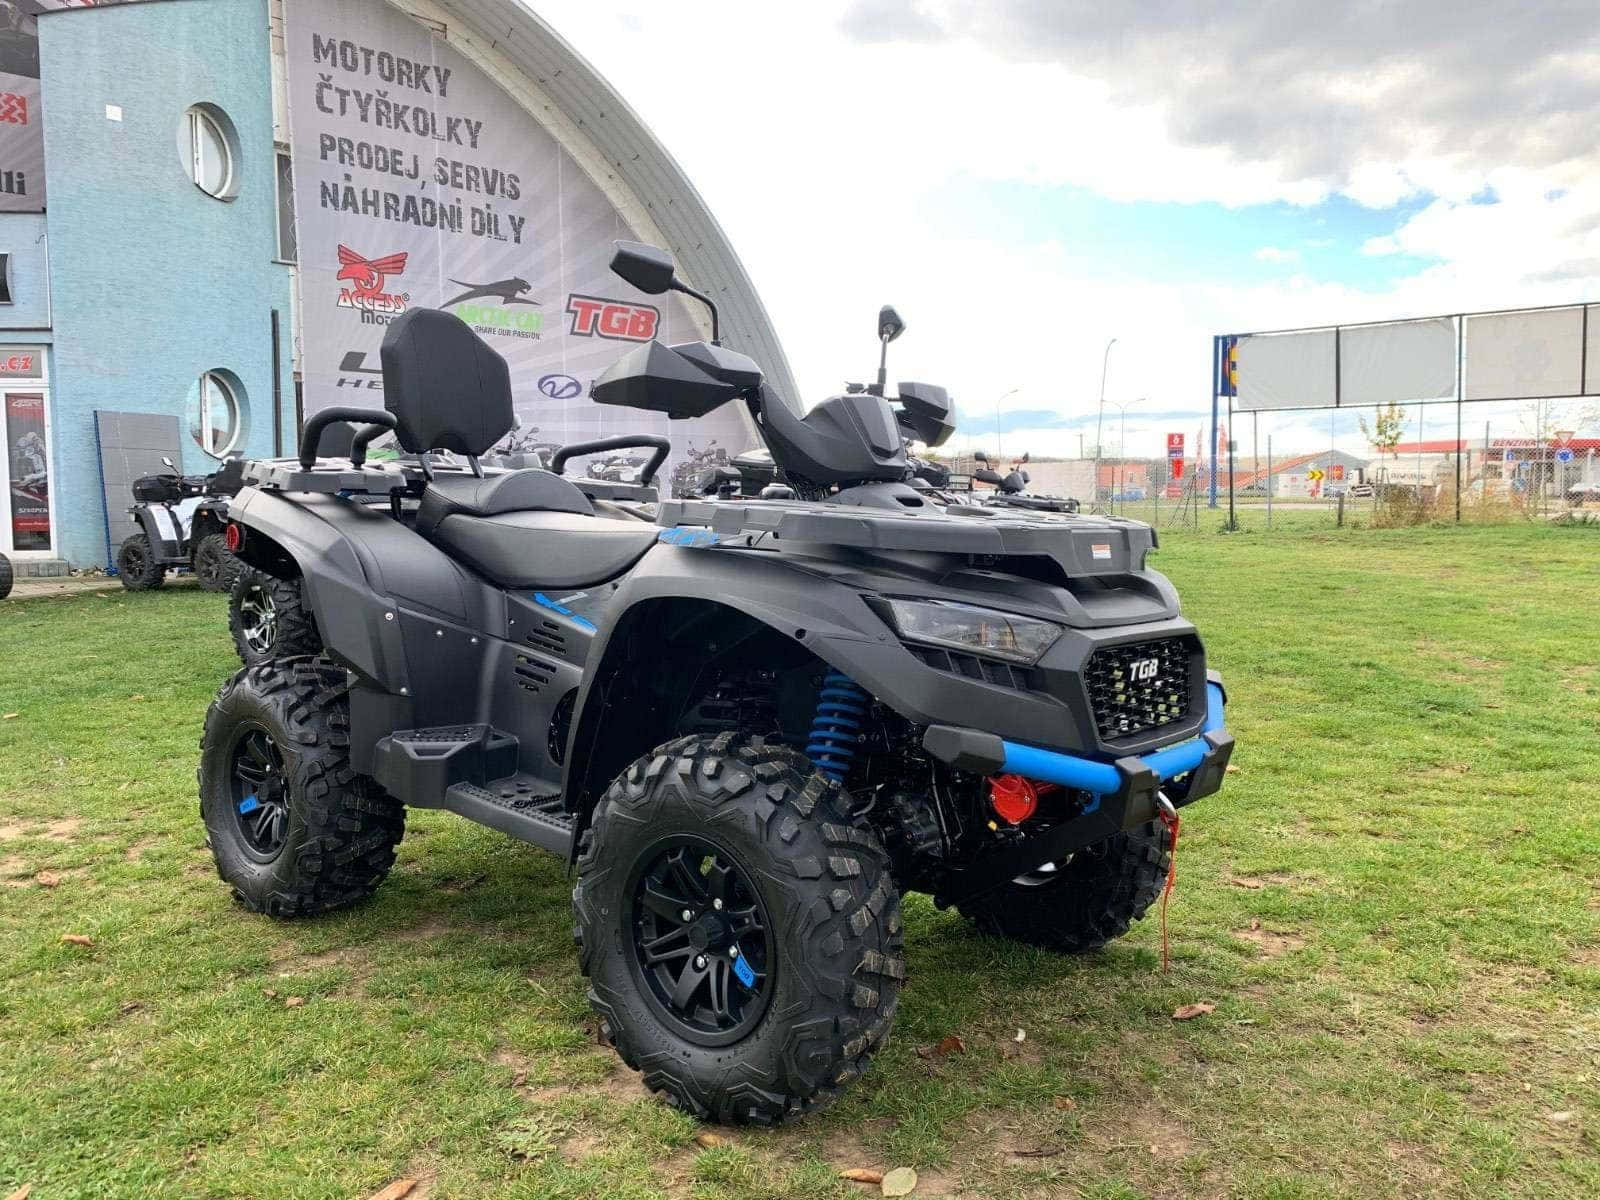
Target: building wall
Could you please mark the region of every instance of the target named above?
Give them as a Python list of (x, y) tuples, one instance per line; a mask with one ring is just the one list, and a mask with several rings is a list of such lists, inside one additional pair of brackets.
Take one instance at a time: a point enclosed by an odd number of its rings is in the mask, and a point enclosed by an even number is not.
[(0, 213), (0, 252), (9, 253), (13, 304), (0, 306), (0, 332), (11, 330), (29, 331), (25, 337), (7, 338), (14, 341), (41, 342), (49, 340), (43, 332), (50, 324), (50, 303), (45, 215), (41, 213)]
[[(186, 432), (188, 404), (203, 370), (226, 369), (243, 384), (244, 432), (237, 447), (253, 457), (273, 453), (270, 312), (280, 311), (284, 447), (294, 441), (289, 268), (274, 261), (277, 245), (268, 0), (169, 0), (165, 2), (48, 12), (40, 20), (54, 343), (52, 391), (57, 538), (62, 556), (77, 565), (105, 562), (106, 546), (92, 412), (97, 409), (176, 414)], [(178, 147), (185, 110), (201, 101), (222, 109), (238, 133), (238, 193), (228, 202), (209, 197), (188, 180)], [(216, 468), (213, 460), (185, 435), (183, 470), (196, 473)], [(107, 105), (120, 106), (121, 120), (109, 119)]]

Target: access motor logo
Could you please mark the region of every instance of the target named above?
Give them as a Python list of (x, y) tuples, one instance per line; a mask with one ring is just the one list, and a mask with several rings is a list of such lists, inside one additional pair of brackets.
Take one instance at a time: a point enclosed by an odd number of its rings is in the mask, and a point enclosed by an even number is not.
[(571, 315), (570, 333), (575, 336), (647, 342), (655, 338), (660, 316), (659, 310), (652, 306), (571, 293), (565, 310)]
[(390, 319), (405, 312), (409, 304), (409, 293), (399, 293), (388, 290), (388, 277), (401, 275), (405, 270), (408, 254), (402, 252), (370, 260), (341, 243), (336, 249), (340, 268), (336, 275), (338, 281), (347, 281), (348, 285), (339, 289), (337, 307), (358, 310), (364, 324), (387, 324)]

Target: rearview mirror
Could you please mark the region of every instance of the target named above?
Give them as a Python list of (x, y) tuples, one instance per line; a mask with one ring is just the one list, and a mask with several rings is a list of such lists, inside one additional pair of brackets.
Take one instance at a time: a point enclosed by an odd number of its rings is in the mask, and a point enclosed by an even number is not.
[(976, 450), (973, 456), (976, 461), (987, 464), (989, 460), (986, 454), (983, 450)]
[(610, 266), (612, 272), (642, 292), (653, 295), (668, 292), (675, 280), (673, 259), (670, 253), (660, 248), (642, 243), (618, 240), (614, 243), (615, 251)]
[(176, 466), (173, 460), (170, 456), (163, 456), (161, 462), (168, 468), (172, 470), (177, 470)]
[(878, 332), (881, 341), (886, 343), (894, 340), (904, 332), (905, 324), (903, 320), (892, 306), (885, 305), (880, 310), (878, 321)]

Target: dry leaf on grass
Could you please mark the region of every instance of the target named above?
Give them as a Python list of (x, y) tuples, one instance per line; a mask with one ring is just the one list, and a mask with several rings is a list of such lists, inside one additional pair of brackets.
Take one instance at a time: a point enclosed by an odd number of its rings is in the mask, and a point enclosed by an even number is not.
[(72, 945), (86, 947), (91, 947), (94, 943), (92, 937), (87, 935), (71, 933), (61, 935), (61, 939), (62, 943)]
[(1076, 1103), (1073, 1098), (1065, 1096), (1056, 1096), (1053, 1100), (1054, 1107), (1059, 1110), (1070, 1110), (1075, 1108)]
[(880, 1186), (882, 1195), (886, 1197), (901, 1197), (909, 1195), (914, 1191), (918, 1181), (917, 1174), (914, 1169), (907, 1167), (895, 1168), (884, 1174)]
[(400, 1200), (411, 1193), (418, 1185), (418, 1180), (407, 1178), (396, 1180), (371, 1196), (368, 1200)]
[(1238, 773), (1240, 772), (1240, 768), (1236, 765), (1230, 763), (1225, 769), (1225, 773), (1229, 774)]
[(1256, 879), (1239, 877), (1235, 877), (1230, 880), (1231, 885), (1247, 890), (1261, 890), (1265, 886), (1263, 881)]
[(7, 1197), (7, 1200), (27, 1200), (32, 1191), (33, 1187), (32, 1183), (27, 1183), (18, 1188)]
[(36, 874), (34, 881), (42, 887), (49, 888), (55, 888), (60, 884), (61, 879), (60, 875), (54, 872), (46, 870)]
[(1026, 1040), (1026, 1033), (1024, 1029), (1019, 1028), (1014, 1036), (1013, 1041), (1020, 1044)]
[(704, 1148), (717, 1148), (728, 1144), (727, 1139), (715, 1133), (708, 1131), (701, 1131), (694, 1136), (694, 1142)]
[(965, 1054), (965, 1048), (964, 1041), (957, 1035), (948, 1035), (937, 1043), (933, 1050), (933, 1054), (938, 1057), (943, 1057), (953, 1054)]
[(848, 1181), (871, 1184), (880, 1184), (884, 1177), (883, 1172), (869, 1168), (850, 1168), (839, 1171), (839, 1177)]
[(1553, 1123), (1562, 1124), (1568, 1123), (1572, 1121), (1574, 1114), (1570, 1111), (1558, 1111), (1548, 1114), (1547, 1119)]
[[(0, 716), (0, 719), (9, 720), (18, 718), (20, 714), (17, 712), (8, 712)], [(26, 1189), (16, 1194), (19, 1195), (26, 1195)], [(31, 1188), (31, 1185), (26, 1185), (26, 1188)]]
[(130, 1000), (119, 1005), (119, 1013), (123, 1015), (128, 1015), (140, 1010), (144, 1007), (142, 1001)]
[(304, 997), (294, 995), (287, 997), (284, 1001), (284, 1006), (288, 1008), (296, 1008), (304, 1006), (305, 1002)]
[(130, 701), (143, 701), (147, 698), (142, 694), (135, 694), (130, 697)]
[(1216, 1004), (1206, 1001), (1202, 1001), (1181, 1006), (1172, 1012), (1172, 1019), (1183, 1021), (1193, 1019), (1215, 1012)]

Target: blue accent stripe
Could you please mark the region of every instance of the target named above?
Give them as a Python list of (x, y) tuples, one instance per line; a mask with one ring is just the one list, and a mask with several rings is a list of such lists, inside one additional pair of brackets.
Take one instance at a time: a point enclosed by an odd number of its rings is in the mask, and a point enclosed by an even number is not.
[(557, 601), (550, 598), (541, 592), (535, 592), (534, 597), (535, 602), (541, 606), (566, 617), (580, 627), (592, 633), (596, 630), (595, 624)]
[[(1115, 765), (1005, 740), (1002, 744), (1005, 756), (1002, 770), (1026, 777), (1100, 795), (1116, 792), (1121, 786), (1121, 775)], [(1210, 747), (1201, 737), (1162, 748), (1142, 757), (1142, 761), (1164, 781), (1198, 768)], [(1224, 697), (1217, 684), (1207, 683), (1207, 714), (1203, 729), (1207, 734), (1224, 728)]]
[(673, 527), (661, 531), (658, 535), (658, 542), (695, 548), (710, 548), (719, 544), (720, 536), (712, 530), (693, 527)]

